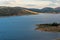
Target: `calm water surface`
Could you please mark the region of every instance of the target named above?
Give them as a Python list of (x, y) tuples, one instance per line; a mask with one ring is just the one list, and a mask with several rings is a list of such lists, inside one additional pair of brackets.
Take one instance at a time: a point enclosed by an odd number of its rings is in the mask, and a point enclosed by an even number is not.
[(35, 27), (36, 24), (49, 23), (56, 22), (60, 23), (60, 14), (40, 14), (36, 15), (30, 15), (26, 16), (28, 15), (22, 16), (18, 16), (6, 17), (2, 18), (4, 17), (0, 18), (0, 40), (52, 40), (58, 38), (60, 38), (60, 33), (56, 32), (42, 32), (35, 30), (36, 26)]

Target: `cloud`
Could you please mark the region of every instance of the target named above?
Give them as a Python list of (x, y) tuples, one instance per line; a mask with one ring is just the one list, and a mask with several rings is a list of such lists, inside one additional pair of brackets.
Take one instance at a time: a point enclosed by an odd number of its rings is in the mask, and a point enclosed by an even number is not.
[(18, 6), (31, 8), (36, 8), (49, 7), (56, 7), (60, 5), (60, 0), (0, 0), (0, 5), (3, 6)]
[[(25, 4), (27, 5), (26, 8), (27, 7), (31, 6), (29, 7), (35, 7), (40, 8), (38, 7), (42, 8), (40, 7), (45, 7), (49, 5), (49, 4), (53, 4), (52, 3), (51, 1), (31, 1), (33, 2), (29, 2)], [(33, 4), (35, 6), (32, 6), (28, 5), (27, 4)]]

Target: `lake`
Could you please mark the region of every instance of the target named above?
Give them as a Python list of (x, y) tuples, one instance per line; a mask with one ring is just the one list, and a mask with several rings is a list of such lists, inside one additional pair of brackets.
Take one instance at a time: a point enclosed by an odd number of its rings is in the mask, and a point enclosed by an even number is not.
[(50, 14), (44, 13), (46, 14), (39, 13), (41, 14), (33, 15), (29, 15), (19, 16), (15, 16), (5, 17), (1, 17), (0, 20), (0, 40), (52, 40), (58, 38), (60, 38), (60, 33), (58, 32), (43, 32), (36, 30), (35, 31), (36, 25), (37, 24), (50, 23), (56, 22), (60, 23), (60, 14)]

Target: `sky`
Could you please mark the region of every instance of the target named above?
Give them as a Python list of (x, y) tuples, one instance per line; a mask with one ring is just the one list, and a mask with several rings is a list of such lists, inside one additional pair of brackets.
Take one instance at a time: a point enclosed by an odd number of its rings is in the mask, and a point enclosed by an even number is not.
[(17, 6), (29, 8), (37, 8), (50, 7), (60, 7), (60, 0), (0, 0), (0, 6), (12, 6), (13, 7)]

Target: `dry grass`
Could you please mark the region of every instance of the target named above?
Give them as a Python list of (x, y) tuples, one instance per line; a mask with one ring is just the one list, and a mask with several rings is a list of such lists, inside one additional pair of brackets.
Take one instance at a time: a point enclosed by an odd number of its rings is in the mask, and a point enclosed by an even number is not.
[(58, 32), (60, 32), (60, 27), (45, 27), (43, 28), (36, 28), (37, 30), (46, 31)]
[(35, 29), (38, 30), (45, 31), (52, 32), (60, 32), (60, 25), (58, 23), (58, 26), (53, 26), (50, 24), (42, 24), (37, 26), (39, 27)]
[(60, 40), (60, 38), (56, 38), (58, 39), (53, 39), (56, 40)]

